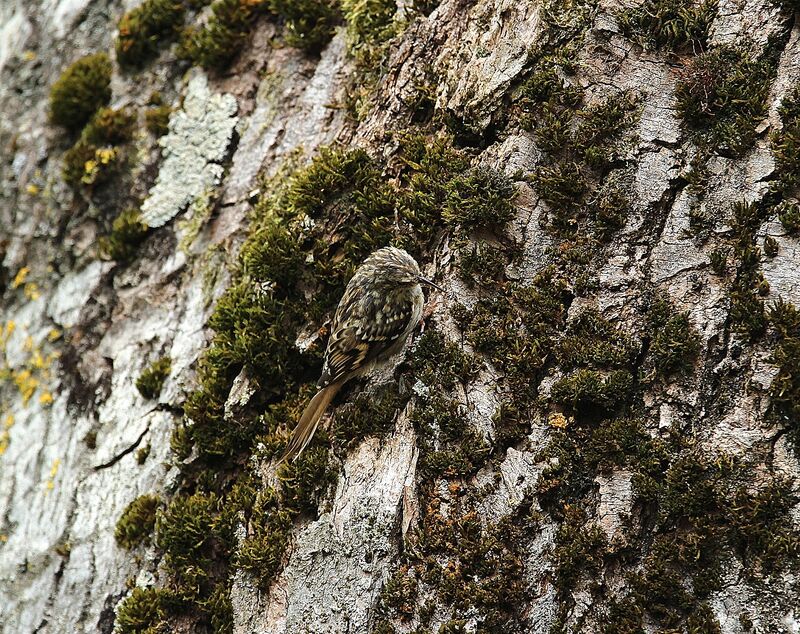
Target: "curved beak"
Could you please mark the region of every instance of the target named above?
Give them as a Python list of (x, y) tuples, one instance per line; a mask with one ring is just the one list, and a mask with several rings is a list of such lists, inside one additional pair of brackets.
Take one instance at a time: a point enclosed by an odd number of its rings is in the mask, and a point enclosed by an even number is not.
[(418, 279), (420, 282), (430, 286), (442, 292), (445, 292), (444, 289), (435, 283), (433, 281), (419, 275)]

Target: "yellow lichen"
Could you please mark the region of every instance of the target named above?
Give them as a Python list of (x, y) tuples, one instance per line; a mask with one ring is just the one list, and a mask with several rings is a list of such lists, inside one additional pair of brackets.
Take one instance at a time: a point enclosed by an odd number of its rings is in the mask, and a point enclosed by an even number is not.
[(56, 458), (53, 462), (49, 473), (49, 477), (45, 483), (45, 495), (54, 488), (55, 483), (55, 479), (58, 473), (61, 463), (60, 458)]
[(26, 297), (30, 300), (35, 301), (40, 297), (40, 293), (38, 289), (38, 285), (34, 282), (30, 282), (25, 285), (24, 289), (24, 293)]
[(14, 290), (24, 284), (27, 277), (30, 271), (29, 267), (22, 267), (17, 273), (11, 285)]
[(10, 439), (10, 430), (14, 423), (14, 418), (13, 414), (8, 414), (3, 421), (2, 429), (0, 432), (0, 456), (4, 454), (8, 447)]

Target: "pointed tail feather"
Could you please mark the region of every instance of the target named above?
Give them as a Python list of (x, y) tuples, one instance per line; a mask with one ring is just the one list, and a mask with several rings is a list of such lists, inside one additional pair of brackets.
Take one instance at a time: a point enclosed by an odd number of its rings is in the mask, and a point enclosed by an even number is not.
[(341, 386), (341, 383), (334, 383), (318, 391), (308, 404), (292, 434), (291, 438), (279, 460), (278, 465), (288, 460), (294, 460), (299, 456), (312, 439), (321, 417), (324, 413)]

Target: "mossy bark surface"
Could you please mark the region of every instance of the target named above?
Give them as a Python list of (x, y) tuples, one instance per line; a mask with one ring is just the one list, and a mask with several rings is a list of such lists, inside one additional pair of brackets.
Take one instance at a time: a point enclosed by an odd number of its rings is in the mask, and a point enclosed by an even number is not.
[[(796, 632), (800, 625), (800, 245), (800, 34), (790, 2), (444, 0), (440, 2), (231, 0), (39, 1), (0, 6), (0, 575), (0, 633), (456, 632)], [(296, 464), (275, 463), (318, 378), (330, 318), (347, 280), (366, 254), (389, 243), (406, 248), (444, 291), (429, 292), (423, 327), (394, 362), (342, 389), (312, 444)]]

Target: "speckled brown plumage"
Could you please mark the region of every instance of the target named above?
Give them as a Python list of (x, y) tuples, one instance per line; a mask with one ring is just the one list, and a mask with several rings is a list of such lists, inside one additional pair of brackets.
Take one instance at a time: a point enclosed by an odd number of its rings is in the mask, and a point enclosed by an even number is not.
[(404, 250), (387, 246), (371, 254), (356, 271), (348, 284), (336, 310), (326, 351), (322, 374), (318, 383), (320, 389), (308, 405), (296, 427), (280, 461), (296, 458), (310, 441), (322, 415), (339, 388), (350, 379), (368, 372), (377, 363), (389, 358), (401, 350), (407, 339), (421, 318), (424, 298), (420, 283), (425, 281), (415, 260)]

